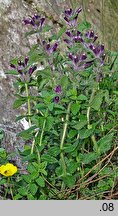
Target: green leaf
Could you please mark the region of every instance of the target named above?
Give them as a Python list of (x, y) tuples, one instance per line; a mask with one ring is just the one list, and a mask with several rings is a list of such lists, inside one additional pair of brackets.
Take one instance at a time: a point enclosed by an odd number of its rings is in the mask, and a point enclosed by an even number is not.
[(86, 124), (87, 126), (87, 120), (80, 120), (77, 124), (72, 127), (76, 129), (77, 130), (81, 130)]
[(118, 91), (113, 91), (114, 94), (118, 95)]
[(60, 148), (57, 146), (52, 146), (54, 147), (50, 147), (48, 151), (48, 152), (50, 155), (55, 157), (60, 154)]
[(26, 181), (26, 183), (31, 183), (30, 175), (24, 175), (21, 177), (25, 180), (23, 181)]
[(85, 21), (81, 22), (83, 23), (80, 23), (78, 27), (79, 27), (79, 31), (83, 31), (91, 28), (91, 24), (89, 22)]
[(68, 134), (68, 136), (70, 139), (74, 137), (76, 134), (77, 136), (78, 131), (77, 133), (77, 130), (70, 130)]
[(110, 51), (110, 56), (118, 56), (118, 52), (112, 51)]
[(39, 198), (39, 200), (47, 200), (48, 199), (46, 195), (44, 194), (42, 194)]
[(18, 194), (14, 196), (14, 200), (18, 200), (22, 198), (22, 195), (18, 193)]
[(54, 103), (50, 103), (48, 106), (49, 111), (52, 111), (54, 106)]
[(77, 141), (73, 144), (65, 144), (67, 145), (63, 147), (64, 152), (69, 153), (74, 151), (78, 146), (78, 141)]
[(53, 128), (54, 118), (52, 116), (48, 116), (46, 119), (46, 130), (49, 130), (47, 131), (51, 130), (52, 126)]
[(37, 171), (33, 164), (31, 163), (29, 163), (27, 167), (28, 172), (33, 173), (35, 171), (36, 172)]
[(82, 163), (87, 164), (88, 164), (97, 159), (98, 157), (97, 153), (93, 152), (85, 154), (79, 154), (79, 157)]
[(31, 194), (27, 194), (27, 199), (30, 200), (36, 200), (36, 198)]
[(65, 75), (63, 75), (61, 79), (60, 83), (62, 87), (62, 88), (66, 89), (68, 87), (69, 81), (67, 76)]
[(0, 179), (0, 185), (3, 185), (7, 183), (7, 180), (5, 179)]
[(32, 195), (35, 195), (38, 189), (38, 186), (35, 184), (33, 183), (29, 185), (29, 189)]
[(0, 157), (2, 158), (6, 158), (7, 154), (6, 155), (6, 150), (4, 148), (0, 148)]
[(31, 180), (35, 180), (39, 175), (39, 172), (37, 171), (33, 171), (35, 172), (32, 172), (30, 176)]
[(57, 159), (48, 154), (43, 154), (41, 157), (42, 162), (43, 161), (46, 161), (48, 163), (57, 163), (59, 161)]
[(13, 105), (13, 109), (15, 109), (19, 108), (19, 107), (27, 102), (27, 98), (26, 97), (24, 98), (16, 99)]
[(113, 140), (114, 133), (112, 133), (110, 134), (105, 136), (98, 141), (97, 144), (99, 148), (100, 153), (104, 153), (108, 151), (109, 149), (110, 151), (110, 147), (111, 148), (113, 144), (112, 140)]
[(109, 104), (111, 102), (109, 96), (109, 91), (107, 90), (106, 89), (104, 93), (105, 101), (105, 102)]
[(32, 134), (36, 128), (36, 126), (31, 126), (29, 129), (22, 131), (16, 135), (19, 136), (26, 140), (30, 139), (30, 137), (31, 139), (33, 135)]
[(22, 158), (23, 162), (27, 161), (31, 161), (35, 159), (37, 159), (37, 158), (36, 154), (31, 154), (29, 155), (28, 155), (24, 157), (23, 156), (23, 160)]
[(17, 57), (13, 59), (12, 59), (10, 63), (16, 65), (17, 67), (18, 63), (18, 57)]
[(30, 31), (25, 33), (25, 37), (26, 37), (30, 36), (39, 32), (38, 30), (36, 31), (37, 30), (32, 30)]
[(45, 183), (44, 179), (40, 176), (37, 180), (36, 178), (36, 183), (41, 187), (45, 187)]
[(103, 100), (104, 95), (104, 91), (103, 90), (99, 90), (95, 96), (94, 97), (94, 98), (91, 103), (90, 106), (97, 111), (99, 110)]
[[(71, 89), (70, 88), (67, 92), (67, 96), (71, 98), (72, 100), (76, 100), (77, 98), (77, 89), (75, 88)], [(79, 104), (78, 101), (77, 103)]]
[(76, 181), (76, 177), (74, 176), (70, 176), (70, 175), (64, 178), (64, 180), (65, 184), (70, 188), (74, 186)]
[(25, 187), (22, 187), (18, 189), (19, 194), (23, 195), (21, 196), (26, 196), (27, 195), (27, 191)]
[(80, 94), (77, 99), (81, 101), (87, 100), (87, 97), (85, 95), (81, 94)]
[[(33, 175), (34, 173), (35, 175), (36, 177), (36, 174), (35, 174), (36, 173), (39, 175), (39, 173), (41, 173), (45, 175), (47, 175), (47, 173), (45, 169), (46, 169), (47, 164), (46, 160), (45, 162), (39, 163), (37, 164), (36, 162), (32, 162), (32, 164), (35, 168), (36, 171), (35, 170), (35, 173), (33, 171)], [(38, 177), (38, 176), (37, 176), (37, 177)]]
[(78, 163), (74, 161), (70, 161), (67, 166), (67, 172), (71, 174), (72, 174), (76, 171), (78, 167)]
[(20, 75), (19, 74), (16, 70), (8, 70), (4, 73), (7, 74), (16, 75)]
[(64, 27), (62, 27), (59, 31), (57, 37), (56, 35), (56, 40), (57, 40), (65, 33), (66, 29), (65, 25)]
[(84, 139), (89, 137), (93, 134), (94, 130), (94, 128), (90, 129), (83, 129), (79, 131), (80, 139)]
[(43, 28), (42, 32), (44, 33), (50, 31), (52, 28), (52, 26), (47, 25), (46, 24)]
[(75, 115), (79, 112), (80, 108), (80, 103), (78, 101), (77, 103), (73, 103), (71, 106), (71, 111), (73, 114), (74, 115)]
[(46, 105), (39, 103), (40, 104), (36, 104), (35, 109), (39, 109), (41, 111), (46, 110)]
[(34, 50), (34, 51), (30, 53), (29, 58), (28, 66), (27, 67), (31, 66), (32, 64), (36, 63), (40, 60), (43, 60), (44, 58), (44, 56), (40, 54), (41, 53), (37, 50)]

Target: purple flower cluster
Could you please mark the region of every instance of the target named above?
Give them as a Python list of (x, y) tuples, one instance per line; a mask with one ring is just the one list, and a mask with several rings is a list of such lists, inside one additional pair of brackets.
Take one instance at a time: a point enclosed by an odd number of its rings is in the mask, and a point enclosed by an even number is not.
[(31, 67), (30, 66), (28, 70), (26, 69), (27, 65), (28, 67), (29, 57), (25, 57), (24, 61), (22, 61), (19, 59), (17, 63), (17, 66), (13, 64), (10, 65), (10, 67), (16, 70), (21, 76), (22, 81), (28, 81), (26, 82), (30, 81), (30, 78), (32, 74), (36, 69), (37, 68), (36, 65)]
[(68, 56), (72, 62), (75, 70), (80, 70), (85, 69), (89, 67), (93, 64), (94, 61), (93, 60), (89, 61), (84, 61), (87, 59), (87, 55), (84, 53), (80, 55), (76, 55), (78, 54), (74, 55), (71, 53), (69, 53)]
[(34, 29), (38, 30), (39, 28), (39, 31), (42, 31), (42, 27), (43, 27), (45, 21), (45, 17), (42, 17), (36, 14), (35, 15), (29, 18), (24, 19), (23, 22), (25, 25), (30, 25), (34, 27)]
[(94, 32), (95, 31), (90, 30), (92, 31), (88, 31), (85, 35), (85, 37), (89, 39), (90, 41), (87, 43), (86, 41), (85, 46), (92, 51), (95, 57), (100, 59), (101, 63), (102, 65), (105, 57), (104, 50), (104, 45), (103, 44), (95, 46), (97, 45), (95, 45), (95, 41), (96, 41), (98, 37)]
[(83, 43), (84, 41), (82, 37), (82, 36), (80, 31), (71, 30), (73, 31), (68, 30), (67, 29), (66, 34), (69, 38), (70, 39), (64, 39), (65, 42), (69, 45), (73, 45), (74, 41), (76, 44), (76, 42), (80, 42)]
[(79, 13), (83, 10), (82, 9), (80, 6), (77, 10), (72, 10), (72, 8), (65, 10), (65, 14), (64, 19), (69, 26), (71, 27), (75, 27), (77, 25), (77, 21)]
[[(66, 34), (68, 37), (69, 38), (65, 38), (64, 41), (65, 42), (67, 43), (69, 48), (75, 44), (76, 43), (80, 43), (82, 44), (84, 49), (86, 48), (87, 50), (92, 52), (94, 56), (94, 59), (99, 59), (100, 61), (100, 65), (103, 65), (105, 56), (104, 51), (104, 46), (103, 44), (99, 45), (95, 45), (95, 43), (98, 37), (94, 32), (93, 30), (88, 31), (88, 32), (83, 35), (80, 31), (72, 30), (68, 30), (67, 29)], [(86, 68), (92, 65), (94, 61), (95, 60), (92, 60), (85, 62), (85, 54), (79, 55), (81, 56), (75, 55), (74, 55), (71, 53), (69, 53), (68, 56), (70, 58), (74, 65), (74, 69), (79, 69)], [(87, 56), (86, 57), (87, 59)]]
[(45, 50), (49, 55), (56, 51), (56, 50), (58, 46), (58, 42), (56, 42), (51, 46), (52, 45), (48, 42), (47, 44), (45, 40), (44, 39), (42, 43), (43, 45)]
[[(61, 85), (60, 85), (56, 86), (57, 87), (53, 90), (58, 94), (61, 94), (62, 92), (62, 90)], [(57, 103), (60, 101), (60, 97), (59, 96), (55, 96), (53, 100), (56, 104)]]

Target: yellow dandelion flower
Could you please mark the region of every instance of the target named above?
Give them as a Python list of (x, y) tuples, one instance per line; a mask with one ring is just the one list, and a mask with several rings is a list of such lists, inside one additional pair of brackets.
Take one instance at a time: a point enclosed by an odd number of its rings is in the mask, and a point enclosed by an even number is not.
[(17, 167), (10, 163), (8, 163), (5, 165), (0, 166), (0, 174), (2, 174), (4, 176), (8, 177), (14, 175), (17, 171)]

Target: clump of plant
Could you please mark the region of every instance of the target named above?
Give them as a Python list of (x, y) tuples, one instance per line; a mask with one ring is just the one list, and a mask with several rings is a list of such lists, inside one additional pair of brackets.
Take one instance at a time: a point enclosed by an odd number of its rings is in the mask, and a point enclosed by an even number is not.
[(117, 153), (117, 113), (118, 105), (117, 74), (118, 54), (114, 52), (105, 51), (104, 45), (100, 43), (98, 37), (92, 29), (90, 23), (85, 21), (78, 24), (78, 18), (83, 8), (80, 7), (75, 10), (71, 9), (64, 10), (63, 27), (56, 29), (55, 33), (51, 34), (53, 27), (49, 26), (45, 17), (36, 14), (31, 17), (23, 19), (24, 24), (29, 26), (32, 30), (25, 35), (28, 37), (32, 34), (36, 34), (37, 38), (37, 43), (32, 46), (27, 56), (11, 60), (11, 70), (7, 72), (17, 77), (15, 84), (17, 90), (16, 97), (13, 107), (18, 108), (25, 104), (27, 105), (27, 113), (16, 118), (19, 121), (24, 118), (29, 122), (29, 128), (19, 133), (18, 136), (20, 136), (27, 142), (24, 146), (24, 150), (19, 152), (23, 161), (27, 162), (27, 167), (24, 175), (20, 170), (14, 175), (14, 181), (11, 182), (12, 186), (12, 199), (23, 199), (46, 200), (55, 199), (59, 200), (64, 199), (103, 199), (113, 193), (118, 175), (117, 163), (112, 158)]

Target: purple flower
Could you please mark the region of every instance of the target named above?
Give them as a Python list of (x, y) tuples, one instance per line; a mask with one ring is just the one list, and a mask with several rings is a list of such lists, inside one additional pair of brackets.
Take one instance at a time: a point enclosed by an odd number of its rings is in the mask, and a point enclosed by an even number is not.
[(89, 31), (84, 35), (89, 39), (92, 39), (93, 41), (93, 43), (97, 40), (98, 36), (96, 35), (95, 34), (93, 30)]
[(78, 36), (76, 36), (72, 39), (76, 42), (80, 42), (83, 43), (84, 41), (80, 35)]
[(40, 26), (42, 27), (45, 21), (45, 17), (42, 17), (40, 20)]
[(57, 87), (53, 90), (57, 93), (60, 94), (62, 93), (61, 85), (60, 85), (56, 86)]
[(55, 103), (59, 103), (60, 99), (59, 96), (55, 96), (53, 100), (54, 102)]
[(89, 47), (92, 51), (96, 48), (95, 47), (93, 44), (90, 44)]
[(80, 42), (83, 43), (84, 41), (81, 35), (81, 33), (82, 32), (78, 31), (73, 30), (75, 31), (71, 30), (73, 31), (68, 30), (67, 29), (66, 34), (70, 39), (64, 39), (64, 40), (68, 45), (72, 45), (74, 41), (76, 44), (76, 42)]
[(79, 60), (82, 61), (84, 61), (87, 57), (88, 56), (84, 53), (81, 55), (80, 56)]
[(25, 67), (25, 63), (20, 60), (18, 60), (18, 64), (21, 68)]
[(10, 64), (10, 67), (14, 69), (16, 69), (16, 66), (14, 64)]
[(31, 25), (31, 19), (24, 19), (23, 21), (25, 25), (29, 25), (27, 24)]
[(25, 57), (24, 62), (23, 60), (22, 62), (20, 58), (17, 62), (17, 65), (11, 64), (10, 67), (16, 70), (21, 76), (21, 80), (26, 82), (30, 81), (30, 78), (32, 74), (36, 69), (37, 67), (35, 65), (28, 68), (30, 69), (27, 69), (28, 61), (29, 61), (29, 57)]
[(30, 25), (34, 27), (35, 29), (39, 29), (39, 31), (42, 31), (42, 27), (43, 27), (45, 21), (45, 17), (40, 17), (40, 16), (36, 14), (30, 18), (24, 19), (23, 21), (25, 25)]
[(45, 49), (48, 54), (51, 54), (56, 51), (57, 47), (58, 47), (58, 43), (56, 41), (53, 45), (52, 47), (49, 42), (47, 44), (46, 41), (43, 41), (42, 43)]
[(94, 60), (92, 60), (87, 62), (82, 66), (85, 68), (85, 69), (91, 66), (92, 66), (92, 65), (94, 62)]
[(77, 20), (78, 16), (82, 9), (81, 7), (76, 10), (72, 10), (72, 8), (65, 10), (65, 14), (64, 18), (68, 25), (72, 27), (75, 27), (77, 24)]
[(29, 72), (30, 77), (32, 74), (37, 68), (36, 66), (32, 66), (34, 67), (30, 67), (28, 72)]
[(73, 11), (71, 7), (70, 9), (65, 10), (65, 15), (67, 16), (71, 16)]
[(93, 51), (96, 57), (101, 57), (102, 53), (103, 55), (104, 49), (104, 45), (102, 44), (103, 45), (98, 45), (97, 47), (93, 49)]
[(65, 40), (63, 41), (69, 45), (72, 45), (73, 44), (71, 40), (67, 39), (63, 39)]
[(40, 16), (36, 14), (31, 18), (35, 20), (34, 21), (37, 19), (37, 21), (40, 17)]
[(25, 65), (27, 66), (29, 59), (29, 57), (25, 57)]
[(76, 14), (77, 12), (78, 14), (82, 11), (82, 7), (80, 7), (76, 10)]
[(87, 58), (87, 55), (84, 53), (80, 55), (74, 55), (71, 53), (69, 53), (68, 56), (73, 62), (75, 64), (77, 64), (83, 61)]
[(67, 30), (66, 32), (67, 36), (71, 37), (72, 39), (73, 35), (70, 30)]
[(68, 56), (71, 60), (73, 63), (74, 69), (76, 70), (80, 70), (84, 68), (86, 68), (92, 65), (94, 61), (95, 60), (87, 61), (88, 62), (84, 61), (87, 59), (87, 55), (84, 53), (80, 55), (74, 55), (71, 53), (69, 53)]

